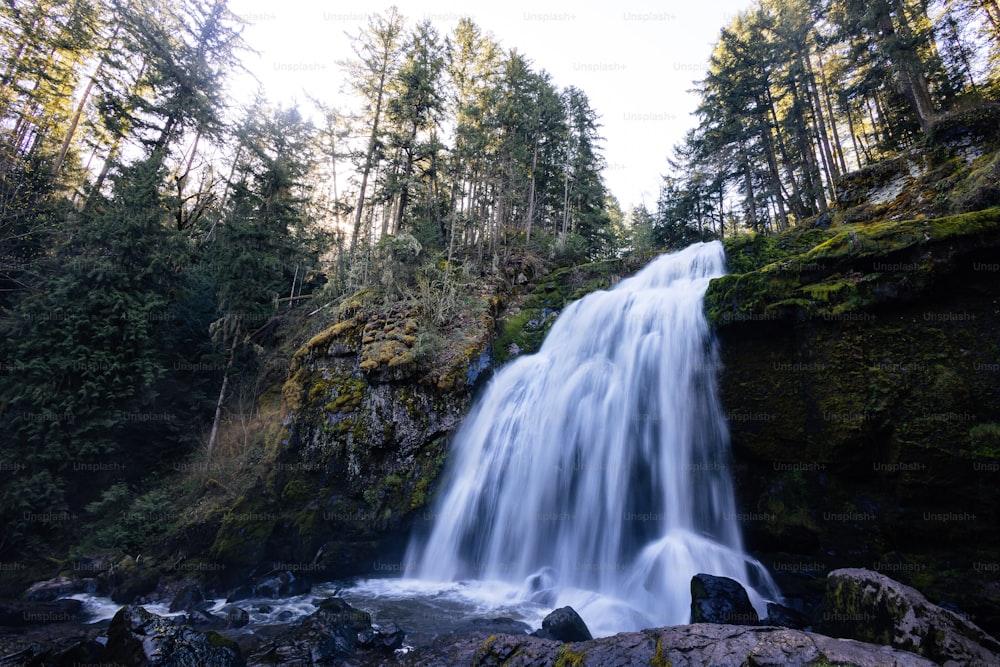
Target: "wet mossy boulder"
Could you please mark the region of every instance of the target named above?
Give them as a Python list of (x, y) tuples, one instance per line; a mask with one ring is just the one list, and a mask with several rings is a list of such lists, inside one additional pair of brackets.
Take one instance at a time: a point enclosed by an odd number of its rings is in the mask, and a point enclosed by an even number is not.
[(996, 485), (1000, 401), (1000, 263), (993, 259), (1000, 242), (1000, 209), (947, 218), (834, 226), (821, 244), (806, 250), (793, 237), (783, 245), (790, 254), (776, 254), (782, 236), (738, 257), (744, 272), (713, 281), (706, 296), (706, 310), (712, 318), (720, 341), (720, 388), (732, 439), (734, 481), (746, 546), (766, 558), (782, 589), (817, 600), (822, 596), (821, 571), (860, 564), (897, 576), (939, 600), (948, 600), (975, 615), (989, 631), (1000, 627), (1000, 597), (996, 573), (975, 565), (994, 562), (1000, 539), (993, 528), (1000, 519), (1000, 485)]
[(201, 632), (167, 618), (161, 617), (137, 606), (126, 606), (118, 611), (108, 628), (108, 637), (105, 649), (101, 656), (101, 663), (142, 666), (177, 667), (191, 665), (200, 665), (206, 667), (241, 667), (246, 664), (237, 643), (214, 632)]
[(932, 604), (918, 591), (877, 572), (861, 569), (840, 569), (828, 574), (825, 600), (818, 630), (827, 635), (891, 646), (918, 654), (945, 665), (1000, 664), (1000, 643), (973, 623), (953, 612)]
[(359, 660), (359, 664), (384, 664), (403, 643), (404, 633), (394, 626), (383, 629), (373, 629), (370, 613), (354, 608), (338, 597), (321, 600), (315, 612), (297, 621), (288, 628), (267, 641), (258, 654), (251, 655), (252, 664), (297, 664), (310, 665), (343, 664), (349, 660)]

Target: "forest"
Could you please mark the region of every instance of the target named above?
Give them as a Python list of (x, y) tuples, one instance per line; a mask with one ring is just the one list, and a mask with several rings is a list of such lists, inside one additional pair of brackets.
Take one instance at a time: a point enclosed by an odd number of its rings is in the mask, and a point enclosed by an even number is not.
[[(359, 293), (382, 303), (414, 301), (427, 322), (441, 326), (513, 260), (560, 266), (647, 254), (710, 238), (776, 233), (822, 216), (835, 204), (840, 177), (946, 136), (955, 121), (995, 123), (1000, 83), (1000, 7), (995, 0), (762, 0), (723, 27), (705, 75), (695, 84), (701, 100), (690, 132), (674, 152), (654, 211), (638, 206), (625, 211), (604, 187), (600, 114), (581, 89), (557, 87), (545, 70), (467, 18), (445, 35), (428, 21), (412, 23), (393, 7), (373, 16), (354, 38), (354, 56), (340, 65), (360, 110), (317, 98), (304, 108), (231, 98), (227, 78), (250, 48), (241, 38), (241, 23), (222, 0), (38, 0), (0, 5), (0, 531), (0, 554), (15, 557), (66, 549), (84, 523), (100, 527), (94, 545), (141, 547), (148, 521), (110, 528), (140, 490), (160, 485), (195, 456), (211, 462), (221, 423), (238, 411), (244, 389), (276, 381), (269, 349), (288, 312), (311, 312)], [(950, 213), (1000, 204), (997, 180), (967, 197), (936, 203)], [(146, 498), (152, 512), (164, 496)]]
[[(948, 137), (958, 123), (995, 125), (1000, 51), (1000, 5), (991, 0), (878, 0), (871, 3), (849, 0), (763, 0), (722, 29), (705, 76), (695, 85), (701, 100), (695, 126), (675, 149), (652, 222), (659, 240), (681, 241), (706, 233), (720, 236), (747, 230), (774, 233), (827, 212), (838, 203), (837, 187), (842, 177), (915, 148), (930, 146)], [(984, 208), (998, 203), (995, 190), (942, 207), (941, 214)]]
[(3, 490), (0, 553), (32, 553), (72, 531), (79, 514), (99, 518), (146, 478), (158, 478), (201, 446), (211, 452), (230, 386), (259, 372), (261, 343), (280, 308), (333, 300), (369, 286), (392, 298), (411, 286), (421, 265), (438, 301), (445, 303), (459, 272), (486, 275), (518, 248), (581, 259), (614, 255), (621, 235), (603, 183), (598, 116), (581, 89), (559, 89), (525, 55), (509, 50), (469, 19), (444, 36), (426, 21), (410, 27), (395, 7), (373, 17), (354, 39), (354, 57), (341, 65), (363, 110), (350, 116), (317, 99), (310, 111), (229, 97), (226, 78), (246, 51), (239, 21), (222, 2), (81, 1), (4, 4), (0, 16), (0, 52), (3, 62), (0, 104), (0, 330)]

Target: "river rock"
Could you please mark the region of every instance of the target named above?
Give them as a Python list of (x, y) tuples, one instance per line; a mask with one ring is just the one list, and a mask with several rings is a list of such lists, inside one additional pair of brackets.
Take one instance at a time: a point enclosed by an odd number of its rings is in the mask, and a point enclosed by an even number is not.
[(583, 619), (569, 605), (555, 610), (546, 616), (543, 620), (541, 629), (532, 634), (537, 637), (565, 642), (575, 642), (589, 640), (593, 638)]
[(440, 667), (455, 665), (516, 665), (520, 667), (548, 667), (555, 664), (571, 664), (578, 667), (612, 667), (638, 665), (671, 665), (675, 667), (741, 667), (745, 665), (784, 667), (804, 667), (825, 664), (860, 667), (932, 667), (934, 663), (920, 656), (892, 648), (783, 628), (705, 624), (696, 624), (644, 630), (569, 644), (525, 635), (501, 635), (465, 637), (448, 646), (414, 650), (400, 661), (411, 667)]
[(1000, 665), (1000, 643), (973, 623), (953, 612), (931, 603), (918, 591), (877, 572), (863, 569), (839, 569), (828, 574), (826, 593), (818, 630), (830, 635), (889, 645), (919, 654), (945, 665)]
[(254, 588), (256, 597), (273, 598), (285, 598), (310, 593), (311, 585), (307, 580), (297, 577), (293, 573), (286, 571), (257, 583)]
[(139, 667), (186, 667), (190, 665), (209, 667), (242, 667), (246, 664), (237, 645), (232, 641), (213, 632), (204, 633), (154, 614), (138, 606), (126, 606), (119, 610), (110, 623), (105, 653), (101, 657), (102, 663), (117, 663)]
[(297, 577), (288, 571), (248, 584), (244, 584), (231, 591), (227, 597), (227, 602), (234, 602), (255, 597), (278, 599), (307, 594), (311, 591), (311, 585), (307, 580)]
[(745, 588), (738, 582), (729, 578), (700, 573), (693, 577), (691, 583), (691, 623), (715, 623), (735, 625), (758, 625), (759, 616), (751, 604)]
[(200, 586), (196, 583), (188, 583), (179, 589), (170, 602), (169, 609), (170, 613), (184, 611), (190, 612), (199, 609), (205, 602), (205, 596)]
[(498, 634), (529, 634), (532, 627), (523, 622), (506, 617), (496, 617), (494, 618), (475, 618), (466, 620), (456, 624), (454, 630), (446, 634), (458, 636), (473, 633)]
[(233, 628), (240, 628), (250, 624), (250, 616), (248, 611), (240, 607), (233, 605), (228, 605), (221, 610), (226, 620), (227, 626)]
[(61, 623), (67, 623), (81, 620), (82, 602), (74, 599), (59, 599), (61, 600), (48, 601), (0, 600), (0, 626), (13, 627), (23, 627)]
[(74, 579), (67, 577), (61, 576), (55, 578), (38, 582), (29, 587), (23, 594), (24, 600), (35, 601), (51, 601), (77, 594), (84, 593), (94, 594), (98, 586), (95, 579)]
[(384, 631), (373, 629), (370, 614), (354, 608), (339, 598), (328, 598), (321, 602), (317, 611), (295, 623), (287, 630), (273, 637), (252, 657), (252, 661), (270, 664), (340, 664), (360, 650), (383, 655), (390, 654), (402, 644), (402, 632), (395, 626)]

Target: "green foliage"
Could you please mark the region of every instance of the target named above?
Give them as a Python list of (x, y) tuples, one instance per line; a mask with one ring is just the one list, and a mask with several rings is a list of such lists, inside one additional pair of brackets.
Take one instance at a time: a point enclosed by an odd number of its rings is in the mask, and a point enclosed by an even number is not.
[(205, 309), (186, 301), (199, 299), (198, 289), (176, 271), (185, 254), (183, 245), (165, 224), (158, 188), (163, 175), (159, 155), (155, 154), (117, 177), (114, 194), (101, 211), (90, 213), (71, 237), (55, 248), (34, 296), (20, 300), (0, 325), (4, 335), (3, 354), (14, 363), (0, 395), (6, 417), (0, 426), (5, 444), (0, 454), (6, 463), (24, 465), (26, 474), (19, 476), (1, 509), (8, 529), (1, 544), (8, 546), (27, 533), (50, 534), (73, 526), (48, 521), (23, 523), (14, 519), (28, 505), (31, 514), (48, 516), (93, 499), (105, 484), (117, 479), (134, 479), (191, 447), (191, 425), (198, 425), (197, 412), (204, 410), (202, 385), (185, 370), (206, 351), (205, 346), (180, 347), (187, 342), (177, 331), (199, 324), (197, 320), (181, 324), (171, 320), (175, 315), (201, 313), (201, 327), (207, 326)]
[(1000, 458), (1000, 425), (993, 423), (979, 424), (972, 428), (969, 433), (972, 451), (975, 455), (990, 458)]
[[(774, 234), (795, 223), (826, 214), (837, 203), (843, 203), (842, 180), (863, 167), (903, 154), (915, 144), (936, 153), (969, 156), (980, 149), (995, 150), (997, 59), (979, 59), (978, 53), (999, 53), (1000, 45), (994, 10), (981, 3), (955, 2), (931, 12), (925, 4), (896, 0), (820, 0), (759, 0), (724, 26), (697, 91), (701, 97), (697, 125), (675, 148), (670, 172), (662, 185), (658, 221), (666, 233), (663, 243), (685, 244), (692, 230), (721, 237), (741, 229)], [(987, 172), (954, 207), (938, 206), (936, 214), (975, 210), (997, 205), (996, 174)], [(915, 200), (910, 207), (925, 211), (926, 203)]]
[(137, 492), (122, 481), (105, 490), (98, 500), (87, 505), (85, 510), (93, 524), (77, 550), (82, 553), (104, 549), (118, 549), (130, 553), (137, 553), (168, 533), (176, 523), (176, 499), (168, 486), (153, 483), (153, 487), (143, 492)]
[(586, 650), (578, 651), (574, 651), (570, 649), (568, 644), (564, 644), (560, 649), (557, 655), (554, 663), (554, 667), (577, 667), (582, 665), (586, 654)]

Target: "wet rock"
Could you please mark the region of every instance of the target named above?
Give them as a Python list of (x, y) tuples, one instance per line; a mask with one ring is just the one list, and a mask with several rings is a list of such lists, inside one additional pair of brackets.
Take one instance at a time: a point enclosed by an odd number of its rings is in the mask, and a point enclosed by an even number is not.
[(533, 636), (565, 642), (576, 642), (589, 640), (593, 638), (583, 619), (569, 605), (555, 610), (546, 616), (543, 620), (541, 629), (532, 634)]
[(455, 636), (480, 632), (487, 634), (527, 634), (531, 632), (531, 627), (524, 622), (505, 617), (498, 617), (494, 618), (481, 618), (471, 619), (458, 624), (453, 631), (447, 634)]
[(96, 579), (74, 579), (67, 577), (61, 576), (55, 578), (35, 583), (25, 591), (23, 595), (24, 599), (30, 601), (52, 601), (77, 594), (86, 593), (93, 594), (96, 590)]
[(533, 602), (546, 606), (554, 606), (557, 596), (555, 571), (551, 568), (547, 567), (529, 576), (526, 582), (529, 593), (529, 599)]
[(383, 628), (375, 628), (359, 633), (358, 640), (358, 647), (362, 649), (371, 650), (385, 654), (390, 654), (402, 646), (405, 634), (394, 622)]
[(321, 602), (317, 611), (294, 624), (287, 630), (272, 638), (252, 657), (252, 661), (273, 664), (301, 663), (306, 664), (340, 664), (360, 651), (376, 654), (390, 654), (402, 644), (402, 631), (394, 626), (387, 630), (377, 630), (372, 627), (370, 615), (366, 612), (355, 609), (339, 598), (329, 598)]
[(169, 611), (172, 613), (182, 611), (192, 611), (198, 609), (206, 600), (203, 592), (197, 583), (189, 583), (180, 588), (174, 596), (169, 605)]
[(227, 602), (234, 602), (256, 597), (277, 599), (307, 594), (312, 590), (310, 582), (286, 571), (257, 581), (251, 584), (242, 585), (231, 591), (227, 597)]
[(23, 627), (61, 623), (67, 623), (81, 620), (82, 602), (74, 599), (63, 599), (52, 601), (0, 600), (0, 626), (13, 627)]
[(249, 599), (254, 597), (254, 587), (251, 585), (241, 585), (232, 590), (227, 596), (226, 601), (228, 603)]
[(285, 571), (266, 579), (255, 585), (254, 592), (256, 597), (273, 598), (285, 598), (310, 593), (311, 585), (307, 580), (296, 577), (293, 573)]
[(767, 618), (761, 621), (761, 625), (777, 626), (794, 629), (801, 630), (809, 628), (812, 624), (809, 618), (798, 610), (775, 603), (767, 603)]
[(516, 664), (522, 667), (541, 667), (556, 664), (570, 664), (580, 667), (615, 667), (629, 665), (651, 665), (736, 667), (746, 665), (803, 667), (826, 664), (862, 667), (931, 667), (934, 663), (920, 656), (888, 647), (841, 639), (791, 629), (711, 624), (696, 624), (651, 629), (569, 644), (530, 636), (512, 635), (477, 636), (460, 639), (448, 646), (417, 650), (406, 656), (401, 663), (413, 667), (443, 667), (447, 665), (465, 665)]
[(735, 625), (756, 625), (760, 622), (758, 615), (751, 603), (744, 587), (738, 582), (729, 578), (700, 573), (693, 577), (691, 583), (691, 623), (715, 623)]
[(888, 645), (919, 654), (945, 665), (1000, 664), (1000, 642), (969, 621), (951, 611), (930, 603), (920, 592), (877, 572), (861, 569), (839, 569), (828, 574), (826, 595), (818, 629), (826, 634)]
[(204, 609), (196, 609), (189, 611), (186, 615), (187, 623), (194, 626), (222, 626), (224, 623), (221, 618)]
[(125, 606), (115, 615), (108, 629), (108, 638), (105, 652), (101, 657), (102, 662), (137, 666), (178, 667), (192, 665), (208, 667), (242, 667), (246, 664), (237, 645), (232, 641), (213, 632), (204, 633), (149, 612), (139, 606)]
[(222, 608), (222, 613), (226, 621), (227, 626), (231, 628), (240, 628), (249, 624), (250, 620), (249, 612), (244, 609), (233, 605)]

